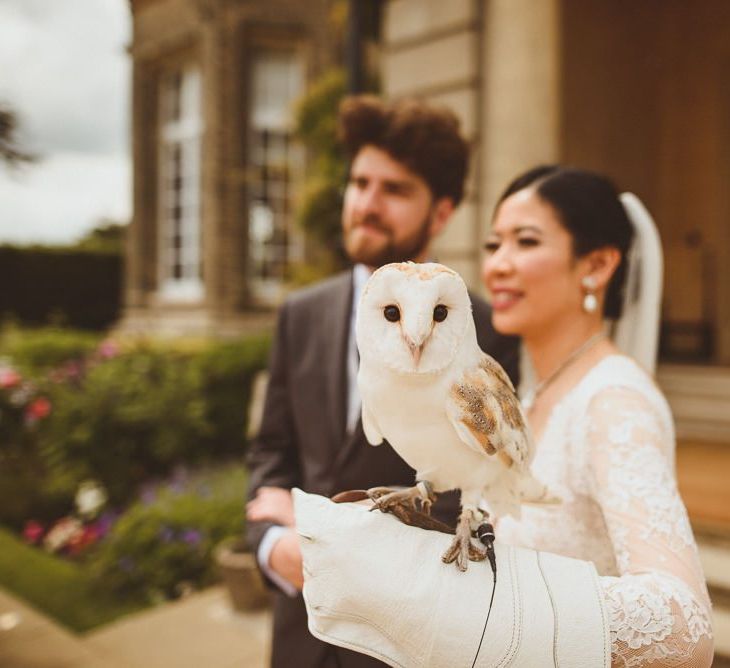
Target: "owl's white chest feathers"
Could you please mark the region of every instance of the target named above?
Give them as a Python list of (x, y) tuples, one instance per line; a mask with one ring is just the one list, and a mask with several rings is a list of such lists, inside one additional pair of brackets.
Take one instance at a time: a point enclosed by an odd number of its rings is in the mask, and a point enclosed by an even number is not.
[(512, 390), (509, 381), (479, 349), (469, 296), (464, 281), (452, 270), (440, 264), (395, 263), (383, 266), (373, 273), (363, 290), (358, 306), (355, 331), (360, 357), (359, 385), (365, 433), (371, 444), (387, 440), (401, 457), (415, 470), (418, 480), (429, 480), (436, 492), (460, 488), (463, 504), (475, 505), (482, 499), (497, 512), (514, 512), (526, 487), (529, 442), (521, 430), (524, 424), (520, 410), (506, 394)]
[(365, 364), (361, 366), (358, 380), (364, 409), (369, 411), (382, 435), (408, 464), (416, 470), (417, 478), (428, 480), (437, 492), (453, 489), (483, 489), (500, 473), (501, 463), (473, 450), (461, 441), (447, 415), (446, 409), (447, 397), (456, 379), (460, 377), (462, 364), (457, 364), (441, 373), (432, 375), (407, 375), (395, 373), (381, 367), (374, 369)]

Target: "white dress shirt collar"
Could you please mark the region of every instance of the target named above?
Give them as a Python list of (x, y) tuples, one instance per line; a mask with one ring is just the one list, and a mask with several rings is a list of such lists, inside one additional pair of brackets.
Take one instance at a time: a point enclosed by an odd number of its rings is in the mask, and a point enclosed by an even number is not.
[(355, 264), (352, 274), (353, 282), (353, 291), (348, 340), (347, 373), (347, 385), (348, 389), (347, 402), (347, 414), (346, 429), (349, 434), (355, 429), (360, 415), (361, 405), (357, 382), (357, 374), (359, 362), (355, 333), (355, 326), (358, 304), (364, 286), (373, 271), (364, 264)]

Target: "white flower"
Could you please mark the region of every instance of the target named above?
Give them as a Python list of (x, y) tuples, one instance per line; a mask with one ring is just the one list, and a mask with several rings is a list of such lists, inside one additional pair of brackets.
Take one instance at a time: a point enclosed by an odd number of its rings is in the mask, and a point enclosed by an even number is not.
[(75, 497), (75, 502), (79, 515), (85, 518), (94, 517), (105, 504), (107, 500), (107, 494), (103, 486), (95, 480), (88, 480), (81, 483)]
[(60, 520), (54, 525), (46, 535), (43, 542), (45, 549), (51, 552), (57, 552), (66, 546), (78, 533), (82, 531), (82, 524), (76, 519), (67, 517)]

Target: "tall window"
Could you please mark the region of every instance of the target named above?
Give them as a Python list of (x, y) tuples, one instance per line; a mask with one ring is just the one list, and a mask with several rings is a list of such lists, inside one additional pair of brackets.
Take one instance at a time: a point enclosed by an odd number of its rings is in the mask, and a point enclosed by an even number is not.
[(196, 300), (203, 296), (201, 262), (200, 195), (200, 164), (202, 125), (201, 110), (201, 85), (199, 69), (191, 64), (166, 71), (161, 80), (160, 119), (160, 187), (159, 191), (160, 253), (159, 260), (161, 295), (168, 300)]
[(303, 84), (303, 67), (295, 52), (272, 50), (261, 50), (255, 54), (252, 62), (250, 131), (249, 136), (249, 165), (250, 169), (248, 233), (249, 241), (249, 276), (252, 293), (258, 300), (270, 303), (277, 300), (288, 264), (301, 253), (301, 245), (297, 244), (291, 228), (292, 175), (299, 161), (291, 142), (292, 102), (301, 93)]

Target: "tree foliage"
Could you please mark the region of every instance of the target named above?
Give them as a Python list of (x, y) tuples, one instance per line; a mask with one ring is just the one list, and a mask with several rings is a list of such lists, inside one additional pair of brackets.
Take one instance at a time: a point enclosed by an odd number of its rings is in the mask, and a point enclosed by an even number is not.
[(0, 161), (11, 167), (24, 163), (32, 162), (36, 160), (36, 156), (22, 149), (18, 143), (17, 136), (18, 123), (16, 113), (4, 105), (0, 105)]
[(127, 225), (113, 220), (104, 218), (98, 221), (97, 226), (88, 232), (76, 243), (71, 247), (80, 250), (115, 253), (123, 256), (126, 239)]
[(346, 172), (346, 162), (336, 137), (337, 112), (339, 104), (346, 92), (346, 79), (343, 69), (332, 69), (323, 74), (308, 90), (300, 100), (295, 111), (295, 135), (306, 147), (310, 163), (296, 210), (296, 222), (312, 237), (321, 243), (331, 254), (335, 265), (344, 263), (340, 240), (340, 219), (342, 203), (342, 193)]

